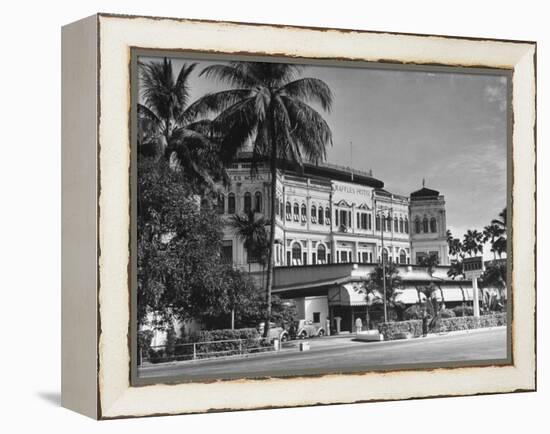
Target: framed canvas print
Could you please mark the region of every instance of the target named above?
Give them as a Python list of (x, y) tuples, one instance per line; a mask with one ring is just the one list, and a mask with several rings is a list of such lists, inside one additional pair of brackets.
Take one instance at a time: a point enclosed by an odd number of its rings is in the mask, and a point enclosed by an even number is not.
[(62, 243), (62, 404), (96, 419), (529, 391), (536, 390), (535, 293), (535, 124), (536, 44), (532, 42), (231, 23), (99, 14), (65, 26), (62, 33), (63, 238)]

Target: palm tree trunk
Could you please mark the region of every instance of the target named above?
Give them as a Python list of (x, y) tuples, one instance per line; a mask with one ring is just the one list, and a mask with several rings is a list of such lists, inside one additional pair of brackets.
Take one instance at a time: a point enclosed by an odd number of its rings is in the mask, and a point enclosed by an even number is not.
[(275, 235), (275, 229), (276, 217), (275, 213), (276, 193), (276, 162), (277, 152), (276, 141), (272, 139), (271, 159), (270, 163), (271, 181), (270, 212), (270, 227), (269, 248), (267, 265), (266, 288), (266, 301), (267, 305), (266, 310), (266, 315), (264, 331), (264, 337), (267, 337), (269, 333), (270, 320), (271, 316), (271, 295), (273, 279), (273, 273), (274, 263), (273, 258)]
[(235, 320), (235, 310), (234, 306), (231, 310), (231, 330), (234, 330)]

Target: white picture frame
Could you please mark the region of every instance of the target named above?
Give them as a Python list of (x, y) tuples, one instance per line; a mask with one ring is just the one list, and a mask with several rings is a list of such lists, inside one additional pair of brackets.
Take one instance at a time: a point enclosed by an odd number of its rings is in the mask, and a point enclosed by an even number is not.
[[(64, 27), (62, 41), (63, 66), (62, 135), (63, 154), (62, 324), (62, 405), (93, 418), (99, 419), (342, 403), (529, 391), (536, 390), (535, 313), (536, 309), (535, 253), (536, 235), (535, 191), (536, 129), (536, 43), (529, 42), (296, 27), (98, 14)], [(322, 375), (300, 377), (132, 386), (130, 375), (130, 197), (130, 55), (132, 47), (207, 53), (244, 54), (298, 58), (505, 69), (512, 71), (512, 101), (513, 119), (511, 167), (512, 227), (512, 361), (511, 365)]]

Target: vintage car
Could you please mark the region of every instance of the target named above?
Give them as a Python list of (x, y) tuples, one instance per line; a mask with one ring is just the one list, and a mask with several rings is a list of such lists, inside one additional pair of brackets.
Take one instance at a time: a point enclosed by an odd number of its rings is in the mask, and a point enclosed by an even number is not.
[[(288, 332), (283, 327), (279, 326), (272, 322), (271, 321), (268, 334), (268, 338), (272, 339), (278, 338), (282, 342), (288, 341), (290, 337)], [(261, 322), (258, 326), (258, 330), (261, 336), (263, 336), (264, 330), (264, 322)]]
[(294, 322), (290, 330), (289, 329), (290, 335), (293, 339), (304, 339), (310, 337), (321, 337), (325, 335), (326, 331), (324, 327), (319, 323), (315, 323), (310, 320), (301, 319)]

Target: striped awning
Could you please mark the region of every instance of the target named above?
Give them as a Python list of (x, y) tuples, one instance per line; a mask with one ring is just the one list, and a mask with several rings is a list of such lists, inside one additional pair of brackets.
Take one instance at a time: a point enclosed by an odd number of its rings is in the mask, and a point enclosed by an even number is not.
[(377, 304), (383, 302), (381, 294), (377, 291), (367, 294), (363, 284), (359, 283), (347, 283), (345, 284), (336, 286), (329, 289), (327, 296), (329, 306), (363, 306)]

